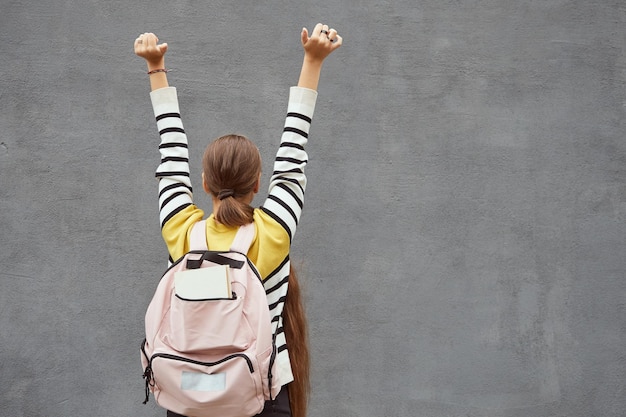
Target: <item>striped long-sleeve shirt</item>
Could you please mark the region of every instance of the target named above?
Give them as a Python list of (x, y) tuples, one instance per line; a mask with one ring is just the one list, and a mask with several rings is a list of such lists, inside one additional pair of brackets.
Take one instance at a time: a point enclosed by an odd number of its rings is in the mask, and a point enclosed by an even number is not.
[[(287, 114), (279, 148), (276, 155), (267, 198), (260, 208), (254, 209), (254, 221), (256, 228), (256, 235), (248, 255), (263, 277), (278, 348), (277, 362), (280, 381), (283, 385), (293, 380), (284, 333), (282, 312), (288, 288), (289, 266), (289, 248), (302, 212), (306, 182), (304, 171), (307, 161), (305, 147), (317, 96), (317, 91), (292, 86), (290, 91)], [(151, 98), (161, 140), (160, 146), (161, 162), (155, 174), (159, 180), (159, 207), (162, 235), (167, 245), (171, 261), (178, 259), (189, 250), (189, 239), (192, 226), (204, 218), (204, 212), (194, 204), (189, 170), (187, 137), (181, 119), (176, 89), (170, 87), (152, 91)], [(207, 243), (211, 250), (228, 250), (238, 228), (228, 227), (215, 221), (214, 216), (210, 215), (207, 220)]]

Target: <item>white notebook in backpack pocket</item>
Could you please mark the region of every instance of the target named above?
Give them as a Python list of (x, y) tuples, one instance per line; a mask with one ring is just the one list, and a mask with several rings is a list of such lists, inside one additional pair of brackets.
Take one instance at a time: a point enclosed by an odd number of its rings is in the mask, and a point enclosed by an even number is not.
[(220, 265), (203, 268), (186, 270), (176, 272), (174, 278), (176, 295), (181, 298), (187, 300), (196, 300), (219, 299), (232, 298), (231, 285), (230, 286), (229, 267), (226, 265)]

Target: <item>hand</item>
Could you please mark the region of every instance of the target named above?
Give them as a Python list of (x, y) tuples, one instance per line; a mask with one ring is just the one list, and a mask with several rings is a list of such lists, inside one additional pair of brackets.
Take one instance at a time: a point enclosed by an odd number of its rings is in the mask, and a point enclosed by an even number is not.
[(314, 90), (317, 90), (322, 66), (325, 58), (331, 53), (342, 45), (342, 37), (338, 35), (336, 29), (331, 29), (326, 25), (318, 23), (310, 36), (306, 28), (302, 28), (301, 37), (302, 43), (305, 53), (298, 83), (298, 86)]
[(135, 54), (145, 59), (147, 62), (149, 70), (155, 69), (164, 68), (164, 55), (166, 52), (168, 47), (167, 43), (158, 44), (158, 39), (156, 35), (152, 33), (143, 33), (134, 41), (134, 50)]
[(314, 61), (321, 62), (331, 53), (342, 45), (342, 38), (335, 29), (330, 28), (326, 25), (318, 23), (313, 30), (310, 36), (307, 29), (303, 27), (301, 34), (301, 39), (303, 47), (305, 51), (305, 58)]

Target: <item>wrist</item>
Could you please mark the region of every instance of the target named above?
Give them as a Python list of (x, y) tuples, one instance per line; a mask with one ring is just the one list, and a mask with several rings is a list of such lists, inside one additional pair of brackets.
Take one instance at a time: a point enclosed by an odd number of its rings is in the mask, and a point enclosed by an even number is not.
[(303, 64), (306, 65), (314, 67), (321, 68), (324, 60), (321, 58), (316, 57), (305, 54), (303, 61)]
[(148, 71), (152, 71), (166, 68), (164, 62), (164, 60), (160, 60), (158, 61), (152, 62), (148, 62), (147, 65)]

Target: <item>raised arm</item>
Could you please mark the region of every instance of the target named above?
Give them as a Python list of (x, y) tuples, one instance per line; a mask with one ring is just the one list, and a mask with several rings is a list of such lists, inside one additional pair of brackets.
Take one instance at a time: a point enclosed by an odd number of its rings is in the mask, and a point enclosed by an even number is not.
[(302, 29), (301, 38), (305, 54), (297, 87), (292, 87), (290, 91), (287, 113), (281, 139), (281, 143), (276, 155), (273, 172), (270, 179), (269, 194), (261, 209), (270, 216), (284, 228), (291, 240), (296, 230), (303, 206), (307, 179), (304, 171), (308, 161), (306, 150), (308, 135), (316, 103), (317, 91), (322, 65), (326, 57), (333, 51), (341, 46), (342, 39), (333, 28), (329, 30), (327, 25), (317, 24), (309, 37), (308, 29)]
[(162, 235), (170, 253), (170, 261), (174, 261), (184, 254), (188, 249), (186, 231), (190, 229), (191, 225), (203, 217), (203, 211), (197, 208), (193, 203), (193, 192), (190, 180), (188, 146), (188, 141), (181, 118), (176, 89), (169, 86), (164, 61), (164, 55), (167, 50), (167, 43), (158, 44), (158, 37), (152, 33), (144, 33), (135, 40), (134, 47), (135, 53), (146, 60), (152, 91), (150, 95), (160, 137), (159, 151), (161, 155), (161, 161), (156, 171), (156, 176), (159, 180), (159, 216), (161, 225)]

